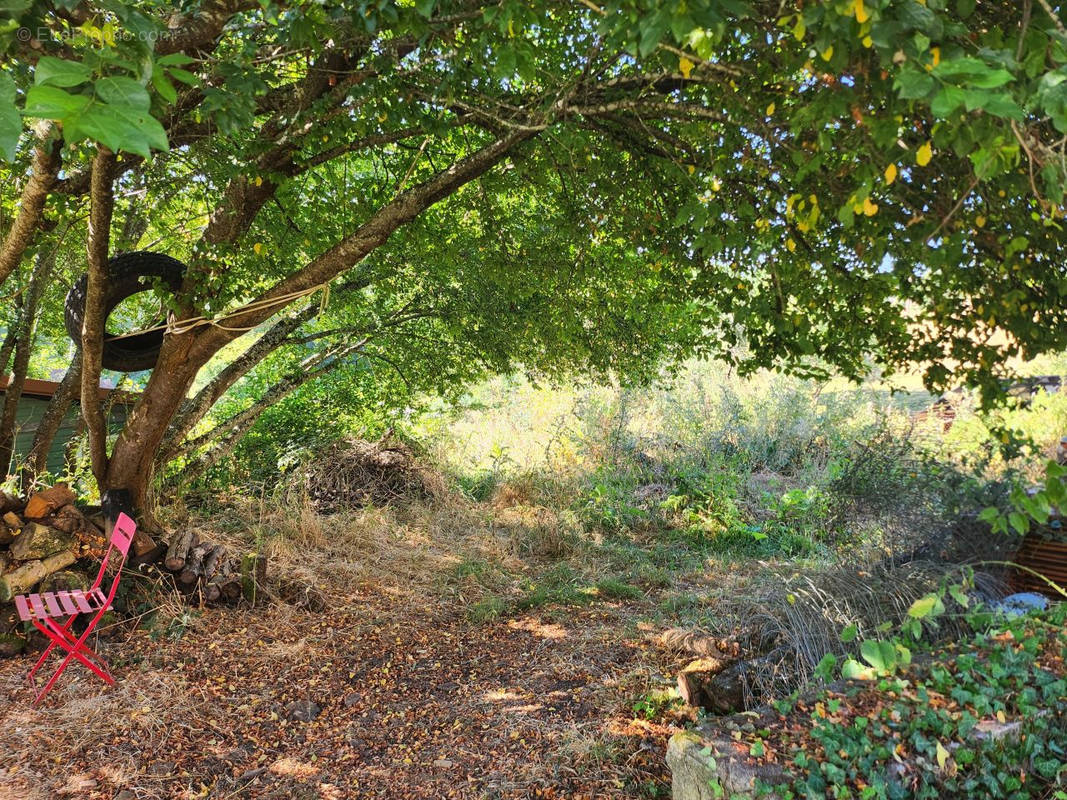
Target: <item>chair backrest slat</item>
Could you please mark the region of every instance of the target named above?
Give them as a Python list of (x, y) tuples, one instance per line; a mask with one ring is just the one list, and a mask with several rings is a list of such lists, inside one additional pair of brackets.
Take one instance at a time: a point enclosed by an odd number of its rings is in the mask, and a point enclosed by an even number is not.
[(110, 540), (110, 544), (120, 551), (124, 558), (127, 554), (136, 530), (136, 523), (128, 516), (124, 513), (120, 513), (113, 527)]

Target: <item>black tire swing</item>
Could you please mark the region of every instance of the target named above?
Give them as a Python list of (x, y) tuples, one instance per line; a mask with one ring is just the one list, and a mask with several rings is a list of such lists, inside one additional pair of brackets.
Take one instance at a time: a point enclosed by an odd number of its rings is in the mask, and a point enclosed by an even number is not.
[[(155, 329), (131, 335), (113, 334), (106, 327), (106, 319), (119, 304), (133, 295), (152, 290), (156, 280), (161, 281), (172, 293), (180, 290), (186, 266), (170, 256), (151, 252), (130, 252), (115, 256), (109, 260), (104, 306), (105, 324), (102, 365), (106, 369), (123, 372), (133, 372), (151, 369), (155, 366), (163, 342), (164, 330)], [(73, 341), (80, 343), (84, 316), (88, 275), (82, 275), (69, 291), (65, 301), (65, 325), (67, 333)]]

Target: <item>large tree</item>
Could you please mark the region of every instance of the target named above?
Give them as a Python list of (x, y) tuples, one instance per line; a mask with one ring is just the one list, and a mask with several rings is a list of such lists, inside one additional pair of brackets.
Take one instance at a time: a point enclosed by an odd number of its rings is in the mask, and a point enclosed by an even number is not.
[[(992, 389), (1006, 355), (1032, 355), (1067, 345), (1060, 235), (1067, 143), (1067, 33), (1055, 4), (924, 0), (523, 2), (189, 2), (177, 10), (147, 2), (21, 2), (0, 8), (0, 153), (5, 157), (0, 282), (33, 267), (57, 223), (83, 233), (87, 283), (80, 374), (82, 397), (96, 397), (109, 255), (143, 237), (190, 266), (170, 308), (165, 344), (137, 405), (109, 452), (102, 412), (95, 401), (82, 403), (99, 487), (129, 490), (140, 506), (159, 459), (186, 452), (205, 409), (277, 347), (320, 342), (307, 374), (349, 355), (357, 319), (330, 339), (312, 296), (334, 283), (361, 314), (378, 307), (382, 326), (409, 301), (454, 334), (457, 320), (478, 321), (475, 352), (494, 354), (494, 366), (591, 363), (605, 369), (690, 351), (804, 371), (834, 368), (860, 376), (873, 358), (889, 369), (920, 363), (932, 388), (963, 377)], [(250, 330), (249, 356), (225, 367), (206, 393), (187, 396), (202, 369)], [(490, 258), (464, 249), (480, 239)]]

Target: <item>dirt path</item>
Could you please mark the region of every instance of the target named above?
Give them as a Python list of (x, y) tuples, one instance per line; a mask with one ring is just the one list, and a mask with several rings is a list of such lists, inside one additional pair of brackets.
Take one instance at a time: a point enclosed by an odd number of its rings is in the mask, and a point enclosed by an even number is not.
[(72, 667), (39, 711), (19, 681), (30, 663), (28, 656), (0, 663), (0, 692), (6, 701), (0, 716), (0, 797), (21, 798), (309, 798), (578, 798), (666, 796), (668, 777), (662, 757), (671, 725), (635, 720), (631, 699), (671, 667), (640, 632), (624, 636), (634, 610), (621, 605), (602, 605), (474, 625), (454, 610), (422, 606), (368, 587), (347, 598), (340, 612), (313, 614), (278, 605), (261, 612), (210, 611), (195, 619), (173, 639), (142, 632), (104, 645), (120, 681), (112, 690), (93, 680), (79, 667)]

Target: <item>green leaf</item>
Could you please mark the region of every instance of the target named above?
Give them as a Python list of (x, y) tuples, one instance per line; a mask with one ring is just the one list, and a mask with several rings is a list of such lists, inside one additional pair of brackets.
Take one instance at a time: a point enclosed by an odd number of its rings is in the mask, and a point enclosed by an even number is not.
[(841, 631), (840, 638), (842, 642), (847, 643), (855, 640), (858, 634), (858, 628), (854, 623), (846, 627)]
[(88, 97), (81, 95), (73, 95), (59, 88), (48, 86), (33, 86), (28, 90), (23, 115), (48, 119), (63, 119), (84, 109), (90, 101)]
[(964, 104), (965, 98), (965, 94), (964, 90), (954, 86), (946, 85), (941, 88), (931, 101), (931, 111), (937, 116), (942, 117), (946, 117), (959, 107)]
[(68, 88), (77, 86), (89, 80), (93, 73), (84, 63), (68, 61), (48, 56), (40, 57), (36, 67), (34, 75), (35, 84), (39, 86), (54, 86)]
[(6, 73), (0, 71), (0, 153), (6, 161), (10, 162), (14, 161), (16, 155), (18, 140), (21, 134), (22, 126), (21, 118), (15, 105), (15, 95), (16, 91), (13, 79)]
[(152, 83), (161, 97), (168, 103), (174, 103), (177, 99), (177, 92), (173, 85), (161, 71), (155, 71), (152, 76)]
[(191, 86), (199, 86), (201, 82), (199, 77), (195, 74), (186, 70), (179, 68), (171, 68), (167, 70), (169, 76), (174, 79)]
[(968, 608), (970, 603), (970, 599), (964, 591), (962, 586), (958, 584), (952, 584), (948, 587), (948, 591), (952, 598), (963, 608)]
[(149, 157), (152, 149), (166, 150), (168, 145), (165, 133), (160, 123), (143, 110), (119, 105), (94, 103), (73, 119), (67, 122), (68, 133), (76, 138), (89, 138), (102, 144), (115, 152), (126, 151)]
[(875, 672), (869, 667), (865, 666), (854, 659), (850, 658), (843, 663), (841, 673), (842, 678), (846, 680), (872, 680), (877, 677)]
[(1021, 535), (1025, 535), (1029, 529), (1029, 521), (1023, 514), (1013, 511), (1008, 516), (1008, 520), (1011, 526)]
[(860, 652), (865, 661), (878, 672), (882, 674), (889, 674), (894, 670), (897, 664), (897, 653), (895, 647), (890, 643), (877, 640), (866, 640), (861, 645)]
[(926, 619), (935, 617), (944, 613), (945, 609), (943, 602), (939, 596), (935, 593), (930, 593), (915, 601), (908, 609), (908, 615), (914, 619)]
[(147, 110), (151, 104), (150, 96), (144, 87), (139, 82), (127, 77), (111, 77), (101, 79), (94, 84), (94, 89), (98, 97), (106, 103), (121, 106), (126, 106), (141, 110)]

